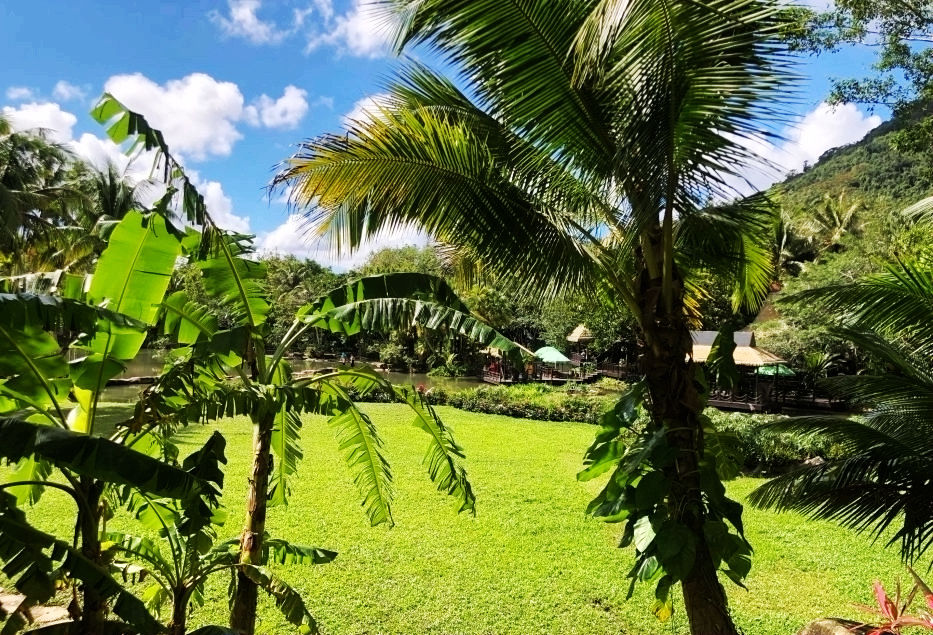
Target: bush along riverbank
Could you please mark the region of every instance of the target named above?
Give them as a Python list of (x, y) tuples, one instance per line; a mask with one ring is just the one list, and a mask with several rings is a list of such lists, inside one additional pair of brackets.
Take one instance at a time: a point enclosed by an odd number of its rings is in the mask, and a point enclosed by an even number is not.
[(625, 384), (614, 380), (605, 379), (595, 384), (586, 386), (566, 386), (554, 387), (535, 383), (509, 386), (483, 386), (451, 392), (436, 386), (426, 392), (432, 404), (452, 406), (467, 411), (549, 421), (576, 421), (596, 424), (617, 399)]
[[(465, 411), (486, 414), (497, 414), (516, 418), (547, 421), (570, 421), (598, 424), (602, 416), (614, 403), (626, 385), (622, 381), (603, 379), (596, 383), (587, 385), (550, 386), (542, 384), (524, 384), (505, 386), (481, 386), (456, 390), (434, 387), (423, 391), (432, 405), (449, 406)], [(774, 432), (767, 428), (767, 424), (782, 417), (778, 415), (768, 415), (721, 411), (714, 408), (708, 408), (705, 413), (711, 418), (722, 439), (730, 449), (730, 453), (745, 473), (762, 475), (782, 472), (806, 461), (829, 459), (838, 457), (838, 449), (821, 439)], [(393, 400), (389, 394), (371, 393), (365, 396), (353, 395), (358, 401), (387, 402)]]

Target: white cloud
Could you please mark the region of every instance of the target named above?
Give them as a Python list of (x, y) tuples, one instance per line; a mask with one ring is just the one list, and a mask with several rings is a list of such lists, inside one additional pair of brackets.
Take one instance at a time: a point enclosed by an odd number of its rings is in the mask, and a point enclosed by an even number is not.
[(53, 89), (53, 96), (57, 99), (64, 101), (77, 100), (85, 100), (87, 96), (87, 91), (83, 88), (70, 83), (65, 80), (59, 80), (55, 85)]
[(313, 0), (314, 5), (325, 20), (329, 20), (333, 18), (334, 14), (334, 10), (332, 0)]
[(323, 106), (330, 110), (334, 109), (335, 102), (333, 97), (329, 96), (318, 96), (311, 104), (312, 108), (313, 107)]
[(378, 93), (361, 98), (356, 102), (351, 110), (342, 117), (342, 122), (345, 128), (349, 128), (358, 123), (364, 123), (373, 119), (379, 118), (385, 102), (390, 96), (386, 93)]
[(378, 3), (374, 0), (354, 0), (346, 11), (339, 14), (335, 11), (332, 0), (309, 0), (305, 7), (292, 9), (291, 19), (286, 26), (284, 19), (281, 24), (273, 19), (264, 19), (259, 15), (263, 8), (263, 0), (227, 0), (228, 9), (225, 14), (215, 10), (208, 13), (208, 17), (221, 31), (224, 36), (242, 38), (256, 45), (277, 45), (301, 32), (306, 38), (305, 52), (309, 53), (325, 46), (333, 47), (340, 54), (371, 58), (381, 57), (388, 52), (390, 28), (377, 7)]
[(371, 0), (354, 0), (352, 7), (344, 14), (334, 17), (332, 10), (329, 15), (322, 11), (323, 22), (318, 29), (311, 31), (308, 36), (305, 52), (309, 53), (323, 46), (334, 46), (340, 54), (347, 54), (359, 57), (375, 58), (383, 56), (388, 52), (391, 27), (386, 18)]
[(244, 98), (237, 85), (231, 82), (219, 81), (204, 73), (193, 73), (181, 79), (171, 80), (161, 86), (139, 73), (113, 76), (105, 84), (105, 89), (132, 110), (144, 113), (150, 124), (162, 130), (172, 150), (195, 160), (203, 160), (211, 156), (229, 156), (234, 145), (242, 136), (235, 125), (243, 116)]
[[(77, 120), (74, 114), (63, 110), (58, 103), (23, 104), (20, 108), (4, 107), (2, 112), (9, 120), (13, 128), (20, 131), (40, 128), (48, 130), (50, 138), (69, 147), (80, 157), (98, 169), (103, 169), (110, 163), (134, 182), (146, 181), (153, 164), (154, 150), (137, 156), (132, 163), (119, 146), (108, 139), (84, 132), (78, 139), (73, 139), (73, 128)], [(234, 211), (232, 201), (219, 182), (201, 178), (197, 171), (188, 169), (188, 175), (204, 197), (209, 211), (220, 226), (224, 228), (246, 233), (250, 231), (250, 217), (237, 215)], [(162, 184), (152, 184), (142, 191), (143, 204), (151, 205), (166, 192)]]
[(9, 120), (12, 127), (19, 131), (39, 129), (47, 130), (50, 140), (62, 143), (70, 141), (72, 137), (72, 130), (77, 120), (75, 115), (62, 109), (58, 103), (44, 102), (46, 103), (31, 103), (23, 104), (16, 108), (6, 105), (2, 110), (3, 116)]
[(788, 140), (782, 147), (783, 154), (788, 157), (783, 164), (791, 169), (801, 169), (804, 162), (815, 163), (823, 153), (832, 148), (858, 141), (864, 137), (868, 132), (882, 123), (881, 117), (877, 115), (866, 116), (853, 104), (845, 104), (834, 107), (824, 102), (801, 119), (791, 130), (788, 135)]
[(195, 186), (204, 198), (208, 211), (218, 226), (225, 229), (248, 234), (250, 230), (250, 218), (246, 216), (241, 216), (234, 213), (232, 200), (223, 190), (222, 184), (216, 181), (202, 179), (196, 171), (189, 170), (188, 175)]
[(783, 141), (777, 145), (763, 138), (744, 140), (745, 145), (763, 159), (763, 164), (749, 167), (742, 176), (752, 185), (729, 179), (741, 195), (765, 189), (789, 172), (802, 170), (804, 166), (815, 164), (825, 152), (833, 148), (859, 141), (871, 130), (883, 121), (877, 114), (869, 116), (862, 112), (853, 103), (833, 106), (823, 102), (783, 131)]
[(290, 215), (286, 221), (271, 231), (260, 235), (257, 240), (257, 248), (264, 253), (289, 254), (314, 260), (323, 265), (331, 267), (338, 271), (344, 271), (362, 265), (373, 252), (388, 247), (400, 247), (406, 245), (427, 245), (427, 237), (420, 231), (409, 228), (386, 232), (367, 241), (352, 253), (335, 254), (327, 239), (318, 238), (310, 229), (301, 215)]
[(7, 100), (16, 101), (30, 100), (36, 98), (36, 93), (32, 88), (24, 86), (11, 86), (7, 88), (6, 93)]
[[(290, 35), (292, 31), (279, 29), (275, 22), (262, 20), (257, 14), (261, 7), (261, 0), (228, 0), (229, 17), (225, 16), (216, 11), (211, 11), (208, 15), (210, 20), (219, 27), (224, 34), (229, 37), (242, 37), (254, 44), (277, 44)], [(296, 11), (295, 19), (298, 24), (302, 23), (307, 12)]]
[(245, 109), (244, 115), (247, 121), (253, 125), (261, 125), (271, 128), (295, 128), (308, 110), (307, 91), (290, 85), (285, 87), (282, 97), (275, 100), (264, 94)]

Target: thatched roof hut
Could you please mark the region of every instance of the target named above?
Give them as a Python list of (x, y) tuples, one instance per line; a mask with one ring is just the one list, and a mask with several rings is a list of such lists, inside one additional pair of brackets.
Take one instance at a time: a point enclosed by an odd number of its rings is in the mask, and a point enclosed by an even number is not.
[(566, 338), (567, 341), (574, 343), (586, 343), (592, 341), (594, 337), (584, 324), (579, 324)]
[[(754, 333), (750, 331), (737, 331), (733, 335), (736, 346), (733, 355), (736, 365), (757, 367), (783, 363), (783, 359), (766, 350), (756, 346)], [(713, 343), (718, 335), (718, 331), (690, 331), (693, 342), (693, 351), (692, 356), (694, 360), (699, 363), (705, 362), (709, 356)]]

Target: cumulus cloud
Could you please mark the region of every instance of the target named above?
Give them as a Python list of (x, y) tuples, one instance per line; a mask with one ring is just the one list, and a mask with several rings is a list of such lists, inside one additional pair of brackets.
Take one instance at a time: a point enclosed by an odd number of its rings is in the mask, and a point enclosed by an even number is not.
[(303, 217), (299, 215), (290, 215), (286, 221), (271, 231), (260, 235), (257, 240), (257, 246), (263, 253), (290, 254), (302, 258), (312, 259), (323, 265), (331, 267), (338, 271), (344, 271), (362, 265), (373, 252), (388, 247), (398, 247), (406, 245), (424, 246), (428, 241), (426, 235), (417, 230), (409, 228), (386, 232), (367, 241), (352, 253), (335, 254), (327, 239), (320, 238), (311, 232)]
[(743, 179), (736, 179), (733, 184), (739, 193), (746, 194), (764, 189), (780, 179), (789, 172), (802, 170), (805, 166), (815, 164), (825, 152), (833, 148), (857, 142), (883, 121), (880, 116), (863, 114), (855, 104), (830, 105), (824, 102), (785, 129), (782, 134), (784, 141), (776, 144), (762, 138), (747, 140), (743, 142), (763, 160), (761, 164), (752, 166), (742, 175)]
[[(208, 14), (210, 20), (220, 28), (224, 35), (231, 37), (241, 37), (256, 45), (267, 44), (277, 44), (290, 35), (291, 31), (279, 29), (275, 22), (262, 20), (257, 14), (261, 7), (261, 0), (228, 0), (228, 15), (223, 15), (215, 10)], [(299, 22), (304, 20), (304, 12), (294, 14)]]
[(383, 105), (390, 96), (386, 93), (377, 93), (362, 98), (355, 103), (351, 110), (342, 117), (342, 123), (347, 129), (357, 123), (364, 123), (379, 117)]
[(24, 86), (9, 86), (6, 91), (6, 98), (11, 101), (19, 101), (35, 99), (36, 95), (35, 91), (32, 88)]
[(322, 22), (308, 32), (306, 54), (325, 46), (332, 46), (341, 54), (347, 54), (358, 57), (375, 58), (383, 56), (388, 52), (389, 44), (390, 26), (385, 16), (381, 15), (372, 0), (354, 0), (349, 10), (342, 15), (334, 15), (332, 9), (329, 14), (322, 11)]
[(2, 110), (3, 116), (8, 119), (14, 129), (20, 131), (40, 129), (45, 130), (52, 141), (63, 143), (72, 140), (72, 130), (77, 121), (76, 115), (63, 110), (59, 104), (50, 102), (38, 103), (34, 102), (21, 105), (17, 107), (5, 106)]
[(244, 98), (237, 85), (231, 82), (219, 81), (204, 73), (193, 73), (181, 79), (171, 80), (161, 85), (138, 73), (127, 75), (116, 75), (107, 80), (104, 88), (132, 110), (146, 113), (147, 120), (155, 127), (161, 129), (173, 150), (195, 160), (203, 160), (211, 156), (229, 156), (234, 145), (242, 136), (235, 125), (243, 116)]
[(253, 125), (261, 125), (271, 128), (295, 128), (308, 110), (307, 91), (291, 85), (285, 87), (282, 97), (275, 100), (264, 94), (246, 108), (244, 114), (247, 121)]
[(293, 8), (289, 19), (280, 21), (259, 17), (263, 7), (262, 0), (228, 0), (226, 14), (215, 10), (208, 13), (208, 17), (220, 30), (224, 36), (242, 38), (255, 45), (277, 45), (297, 34), (303, 34), (306, 40), (304, 52), (309, 53), (323, 47), (332, 47), (341, 55), (375, 58), (385, 55), (389, 47), (389, 27), (376, 8), (376, 0), (353, 0), (347, 10), (341, 13), (335, 11), (333, 0), (310, 0), (304, 8)]
[(81, 100), (85, 100), (87, 96), (87, 90), (71, 83), (65, 80), (59, 80), (55, 85), (53, 89), (53, 96), (62, 101)]
[(116, 75), (107, 80), (104, 88), (133, 110), (145, 113), (148, 121), (155, 127), (161, 129), (174, 152), (195, 161), (200, 161), (213, 157), (230, 155), (234, 146), (243, 136), (236, 125), (242, 122), (269, 128), (294, 128), (307, 112), (309, 105), (307, 91), (292, 85), (286, 86), (281, 97), (274, 99), (264, 94), (248, 105), (237, 84), (218, 80), (204, 73), (194, 73), (182, 78), (159, 84), (139, 73), (130, 75)]

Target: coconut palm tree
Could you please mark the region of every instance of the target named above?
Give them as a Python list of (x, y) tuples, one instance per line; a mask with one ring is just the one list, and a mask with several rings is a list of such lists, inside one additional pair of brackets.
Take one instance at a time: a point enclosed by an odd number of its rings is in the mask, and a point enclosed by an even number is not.
[[(620, 404), (588, 457), (588, 474), (616, 470), (592, 511), (608, 520), (626, 521), (626, 539), (634, 539), (639, 559), (632, 578), (658, 581), (659, 615), (668, 615), (670, 585), (680, 581), (693, 633), (735, 633), (716, 567), (739, 581), (747, 570), (747, 545), (724, 525), (726, 517), (741, 534), (740, 507), (726, 499), (704, 439), (702, 372), (689, 358), (691, 343), (688, 325), (699, 289), (695, 282), (710, 270), (736, 279), (736, 303), (759, 303), (772, 276), (768, 235), (772, 230), (771, 210), (759, 200), (710, 208), (708, 202), (729, 200), (736, 177), (754, 157), (743, 139), (768, 132), (762, 120), (777, 113), (762, 100), (784, 84), (783, 60), (775, 38), (776, 7), (765, 0), (716, 0), (707, 4), (675, 0), (385, 0), (379, 5), (395, 28), (396, 48), (427, 45), (458, 73), (461, 86), (417, 61), (405, 61), (368, 114), (350, 123), (346, 131), (306, 140), (275, 179), (318, 230), (330, 236), (335, 247), (352, 249), (381, 230), (417, 226), (490, 273), (523, 281), (526, 291), (543, 297), (569, 288), (603, 296), (632, 313), (640, 330), (645, 387), (629, 396), (648, 395), (651, 435), (644, 453), (623, 461), (616, 434), (635, 410)], [(637, 487), (643, 494), (637, 502), (627, 494)]]
[(81, 163), (75, 164), (69, 180), (72, 188), (79, 194), (78, 200), (63, 210), (61, 222), (56, 228), (47, 258), (55, 267), (74, 272), (83, 272), (91, 268), (105, 246), (107, 237), (112, 230), (129, 211), (147, 208), (142, 199), (152, 183), (148, 181), (134, 181), (109, 161), (102, 169)]
[(42, 130), (22, 132), (15, 131), (7, 120), (0, 118), (0, 270), (15, 273), (34, 270), (34, 256), (50, 238), (59, 217), (63, 200), (72, 200), (78, 197), (66, 182), (67, 171), (74, 159), (67, 149), (50, 141)]

